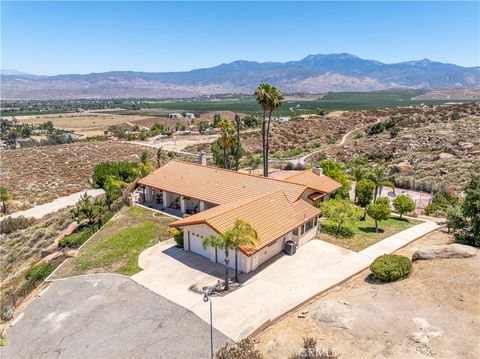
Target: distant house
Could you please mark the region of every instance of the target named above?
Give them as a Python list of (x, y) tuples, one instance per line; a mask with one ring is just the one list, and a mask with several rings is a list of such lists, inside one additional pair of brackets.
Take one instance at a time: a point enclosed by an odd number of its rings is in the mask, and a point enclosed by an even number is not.
[(170, 113), (169, 115), (169, 119), (179, 119), (183, 118), (182, 114), (178, 113)]
[[(142, 186), (141, 200), (146, 206), (162, 208), (181, 217), (185, 214), (192, 215), (172, 222), (170, 226), (183, 228), (184, 238), (184, 250), (194, 252), (214, 262), (225, 263), (225, 255), (222, 251), (210, 246), (204, 247), (202, 243), (204, 238), (211, 235), (216, 236), (232, 228), (236, 219), (241, 219), (249, 223), (258, 232), (258, 242), (252, 247), (240, 247), (238, 255), (239, 269), (245, 273), (251, 272), (271, 258), (283, 251), (287, 241), (292, 241), (299, 247), (315, 237), (318, 232), (320, 212), (316, 204), (341, 187), (341, 184), (326, 176), (318, 169), (302, 171), (293, 171), (279, 175), (283, 179), (278, 179), (255, 176), (228, 170), (207, 166), (204, 154), (199, 157), (200, 164), (173, 160), (137, 182)], [(235, 251), (230, 251), (230, 266), (234, 266)]]
[(186, 113), (185, 116), (185, 118), (190, 119), (195, 119), (195, 115), (192, 113)]
[(287, 122), (291, 120), (291, 117), (287, 116), (282, 116), (278, 118), (278, 122), (281, 123)]

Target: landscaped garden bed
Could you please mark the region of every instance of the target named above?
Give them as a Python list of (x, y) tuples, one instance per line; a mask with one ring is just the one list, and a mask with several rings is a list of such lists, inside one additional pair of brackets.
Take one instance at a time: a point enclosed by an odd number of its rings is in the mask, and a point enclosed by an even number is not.
[[(375, 221), (371, 218), (368, 215), (364, 221), (357, 220), (349, 227), (353, 230), (353, 235), (349, 237), (338, 237), (322, 232), (316, 238), (354, 251), (360, 251), (386, 238), (413, 226), (422, 223), (421, 221), (409, 218), (400, 218), (396, 216), (392, 216), (387, 220), (381, 222), (378, 234), (376, 233), (375, 226)], [(321, 224), (329, 226), (329, 220), (324, 219)]]
[(138, 256), (143, 250), (169, 238), (168, 225), (173, 218), (156, 216), (153, 211), (136, 206), (124, 208), (118, 213), (80, 249), (78, 256), (67, 261), (55, 274), (54, 278), (60, 278), (93, 273), (118, 273), (128, 275), (132, 275), (142, 270), (138, 266)]

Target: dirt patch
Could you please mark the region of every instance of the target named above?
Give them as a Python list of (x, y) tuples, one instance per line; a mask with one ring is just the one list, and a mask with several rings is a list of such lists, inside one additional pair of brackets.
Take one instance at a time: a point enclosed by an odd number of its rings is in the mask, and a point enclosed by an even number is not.
[(111, 141), (76, 143), (63, 145), (49, 146), (12, 150), (0, 150), (1, 167), (0, 180), (12, 196), (13, 200), (20, 202), (15, 207), (19, 209), (32, 207), (36, 205), (49, 202), (56, 198), (74, 193), (90, 187), (89, 182), (94, 166), (102, 162), (128, 160), (126, 161), (138, 160), (140, 154), (145, 150), (149, 151), (153, 156), (155, 148), (141, 147), (133, 144)]
[[(346, 283), (333, 289), (314, 302), (303, 307), (272, 326), (259, 336), (259, 348), (266, 358), (284, 358), (301, 349), (303, 337), (314, 337), (318, 339), (318, 348), (332, 348), (344, 358), (388, 357), (403, 358), (421, 358), (430, 357), (453, 358), (471, 358), (480, 356), (480, 351), (478, 346), (480, 326), (480, 300), (478, 296), (480, 261), (480, 257), (415, 262), (411, 275), (404, 280), (389, 284), (381, 285), (369, 284), (365, 280), (370, 271), (365, 271)], [(452, 238), (442, 230), (430, 234), (397, 252), (406, 255), (411, 255), (416, 248), (436, 244), (446, 244)]]

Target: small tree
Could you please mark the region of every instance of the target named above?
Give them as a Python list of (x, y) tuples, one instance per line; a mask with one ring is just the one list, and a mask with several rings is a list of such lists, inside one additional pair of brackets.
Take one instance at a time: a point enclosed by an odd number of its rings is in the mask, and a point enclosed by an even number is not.
[(78, 223), (84, 219), (88, 220), (89, 224), (93, 224), (99, 221), (104, 211), (104, 205), (100, 201), (94, 200), (86, 193), (84, 193), (79, 200), (76, 205), (72, 210), (73, 217)]
[(473, 246), (480, 247), (480, 175), (472, 175), (471, 179), (464, 189), (465, 197), (464, 201), (460, 206), (460, 210), (461, 214), (449, 211), (447, 219), (449, 224), (454, 230), (454, 236), (457, 241)]
[(349, 201), (345, 199), (335, 198), (321, 203), (320, 208), (323, 216), (332, 222), (335, 227), (335, 232), (338, 234), (342, 233), (342, 229), (350, 222), (354, 221), (358, 218), (359, 212), (357, 208), (352, 205)]
[[(357, 182), (355, 189), (356, 202), (360, 207), (364, 208), (372, 202), (374, 194), (375, 187), (375, 183), (370, 180), (363, 178)], [(364, 220), (366, 215), (365, 211), (362, 219)]]
[(406, 213), (414, 211), (416, 206), (414, 200), (413, 200), (409, 197), (406, 195), (398, 195), (393, 201), (393, 205), (396, 211), (400, 214), (400, 218), (402, 218), (403, 214)]
[[(366, 208), (366, 213), (375, 220), (375, 225), (376, 233), (378, 233), (378, 222), (386, 220), (390, 218), (391, 212), (390, 208), (388, 204), (388, 199), (386, 197), (382, 197), (373, 204), (368, 205)], [(381, 199), (383, 198), (387, 199), (387, 201)]]
[(0, 200), (2, 203), (2, 210), (1, 210), (3, 214), (6, 214), (7, 210), (6, 202), (10, 199), (10, 196), (6, 188), (2, 186), (1, 188), (0, 186)]
[(110, 209), (113, 202), (121, 196), (121, 190), (125, 184), (126, 183), (118, 179), (113, 176), (108, 176), (105, 182), (104, 187), (106, 200), (108, 208)]

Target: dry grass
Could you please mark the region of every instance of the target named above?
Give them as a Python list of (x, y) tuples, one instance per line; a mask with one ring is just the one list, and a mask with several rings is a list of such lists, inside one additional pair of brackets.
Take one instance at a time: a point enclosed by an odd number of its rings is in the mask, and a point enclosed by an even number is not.
[(48, 247), (73, 220), (70, 214), (70, 209), (65, 209), (58, 212), (48, 215), (26, 229), (17, 231), (7, 235), (5, 234), (0, 235), (0, 285), (3, 293), (14, 287), (19, 287), (24, 281), (23, 273), (41, 259), (40, 255), (42, 250)]
[(149, 151), (153, 156), (155, 149), (142, 147), (132, 144), (112, 141), (114, 142), (92, 142), (40, 147), (12, 150), (0, 150), (1, 164), (0, 181), (5, 186), (15, 201), (20, 201), (16, 204), (16, 208), (27, 208), (35, 205), (49, 202), (58, 197), (68, 195), (90, 187), (88, 182), (95, 165), (106, 161), (137, 160), (139, 155), (145, 150)]

